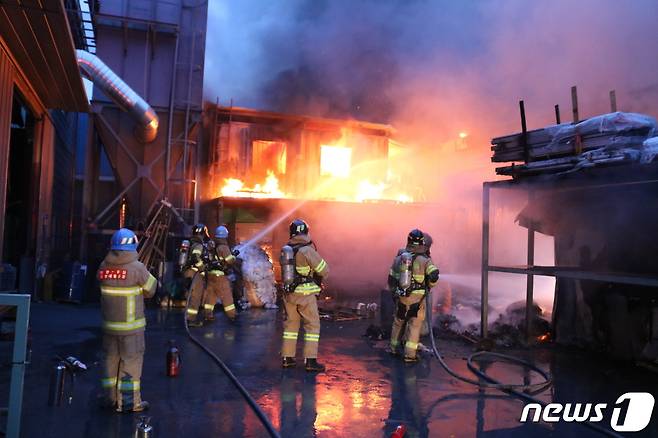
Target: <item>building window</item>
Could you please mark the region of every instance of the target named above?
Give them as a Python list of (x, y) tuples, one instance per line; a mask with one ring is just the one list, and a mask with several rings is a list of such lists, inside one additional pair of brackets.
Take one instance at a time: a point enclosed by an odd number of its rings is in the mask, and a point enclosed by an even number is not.
[(321, 176), (327, 176), (341, 178), (345, 178), (349, 177), (351, 168), (352, 149), (347, 147), (338, 146), (322, 145), (321, 149), (320, 172)]

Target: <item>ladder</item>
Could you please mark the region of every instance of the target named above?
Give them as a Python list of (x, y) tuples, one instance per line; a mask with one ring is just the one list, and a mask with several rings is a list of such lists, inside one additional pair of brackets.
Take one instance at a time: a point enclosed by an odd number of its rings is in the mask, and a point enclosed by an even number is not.
[(154, 212), (150, 215), (151, 219), (143, 234), (138, 246), (138, 258), (146, 267), (150, 272), (155, 274), (160, 284), (162, 284), (164, 273), (164, 262), (166, 261), (167, 239), (172, 218), (173, 217), (184, 223), (183, 219), (173, 205), (164, 198), (153, 207)]

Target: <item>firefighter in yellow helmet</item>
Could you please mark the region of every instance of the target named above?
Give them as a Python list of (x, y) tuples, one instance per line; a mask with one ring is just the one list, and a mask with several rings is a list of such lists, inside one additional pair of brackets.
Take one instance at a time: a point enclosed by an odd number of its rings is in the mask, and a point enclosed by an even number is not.
[(215, 229), (214, 240), (214, 246), (210, 251), (210, 264), (208, 272), (206, 296), (204, 303), (204, 310), (206, 315), (206, 319), (213, 320), (214, 318), (213, 310), (218, 298), (221, 300), (224, 312), (231, 321), (235, 320), (236, 315), (236, 311), (230, 282), (227, 276), (229, 267), (234, 264), (238, 254), (237, 250), (232, 252), (228, 244), (228, 238), (229, 234), (228, 229), (224, 226), (220, 226)]
[(192, 234), (192, 238), (190, 239), (189, 258), (183, 272), (184, 277), (191, 279), (188, 295), (188, 300), (186, 312), (186, 319), (189, 326), (196, 327), (203, 325), (203, 322), (198, 319), (199, 310), (203, 303), (206, 292), (206, 275), (207, 263), (209, 255), (206, 243), (209, 238), (207, 227), (203, 224), (197, 224), (193, 227)]
[(422, 325), (425, 320), (426, 297), (428, 290), (437, 283), (439, 276), (439, 271), (432, 261), (429, 255), (429, 248), (432, 238), (416, 228), (409, 233), (406, 248), (399, 251), (393, 263), (389, 276), (389, 287), (393, 293), (395, 304), (394, 322), (392, 328), (390, 345), (392, 354), (397, 355), (401, 346), (406, 329), (406, 340), (404, 340), (404, 361), (408, 363), (414, 363), (418, 361), (417, 352)]
[(137, 238), (133, 232), (127, 229), (120, 229), (112, 236), (110, 250), (100, 266), (97, 275), (100, 282), (101, 296), (101, 308), (103, 323), (103, 347), (104, 365), (102, 382), (107, 406), (115, 408), (120, 412), (139, 412), (149, 408), (148, 402), (141, 400), (140, 384), (145, 346), (144, 333), (146, 324), (144, 312), (144, 298), (153, 297), (158, 283), (142, 263), (137, 260)]
[(281, 257), (282, 277), (285, 289), (283, 300), (286, 316), (283, 329), (282, 366), (286, 368), (295, 366), (296, 347), (299, 329), (302, 322), (304, 327), (304, 347), (305, 369), (310, 372), (320, 372), (325, 370), (325, 366), (317, 361), (317, 357), (320, 332), (320, 320), (318, 311), (317, 298), (321, 291), (321, 281), (327, 278), (329, 270), (327, 263), (319, 254), (310, 238), (308, 225), (303, 220), (297, 219), (290, 224), (290, 241), (282, 248)]

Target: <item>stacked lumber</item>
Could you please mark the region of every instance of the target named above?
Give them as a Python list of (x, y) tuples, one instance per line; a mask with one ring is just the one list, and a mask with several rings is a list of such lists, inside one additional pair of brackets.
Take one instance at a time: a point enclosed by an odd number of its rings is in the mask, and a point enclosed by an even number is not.
[(658, 127), (654, 118), (641, 114), (617, 112), (599, 116), (574, 124), (566, 124), (554, 125), (539, 129), (492, 139), (492, 162), (513, 162), (511, 166), (497, 168), (496, 172), (501, 175), (516, 176), (533, 175), (541, 173), (560, 172), (570, 170), (582, 162), (583, 154), (604, 150), (614, 156), (613, 161), (619, 161), (621, 155), (618, 151), (641, 147), (644, 141), (658, 132)]

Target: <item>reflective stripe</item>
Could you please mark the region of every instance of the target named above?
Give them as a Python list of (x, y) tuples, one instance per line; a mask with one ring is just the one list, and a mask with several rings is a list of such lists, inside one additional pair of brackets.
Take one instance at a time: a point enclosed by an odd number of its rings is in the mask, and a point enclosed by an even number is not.
[(123, 392), (132, 391), (139, 391), (141, 388), (141, 384), (140, 380), (121, 380), (119, 383), (119, 390)]
[(319, 273), (323, 271), (327, 266), (327, 264), (325, 260), (324, 259), (320, 261), (317, 266), (314, 270)]
[(225, 262), (229, 263), (233, 263), (231, 262), (235, 261), (235, 257), (232, 255), (230, 255), (225, 258), (224, 257)]
[(225, 275), (223, 271), (217, 270), (213, 270), (209, 272), (211, 273), (209, 274), (217, 276), (223, 276)]
[(298, 333), (296, 332), (288, 332), (284, 331), (283, 334), (283, 339), (293, 340), (297, 340), (298, 336)]
[(309, 295), (319, 293), (321, 292), (321, 289), (317, 284), (313, 283), (305, 283), (298, 286), (297, 287), (294, 292), (298, 294)]
[(311, 270), (310, 266), (297, 266), (296, 269), (299, 274), (304, 276), (308, 276), (310, 274)]
[(142, 288), (138, 286), (126, 287), (115, 287), (101, 285), (101, 294), (105, 295), (120, 296), (134, 296), (138, 295), (142, 293)]
[(236, 305), (232, 304), (231, 305), (224, 307), (225, 312), (226, 311), (230, 311), (235, 310), (235, 306)]
[(214, 304), (204, 304), (204, 309), (209, 310), (214, 310)]
[(417, 350), (418, 346), (418, 343), (414, 342), (407, 341), (405, 344), (405, 349), (416, 350)]
[(305, 333), (305, 341), (318, 342), (319, 342), (319, 339), (320, 335), (318, 334), (307, 333), (306, 335)]
[(193, 249), (191, 252), (192, 254), (196, 254), (197, 255), (202, 254), (202, 249), (197, 247), (198, 248)]
[(157, 282), (156, 278), (152, 275), (150, 273), (146, 283), (141, 287), (145, 290), (149, 291), (153, 290), (153, 289)]
[(117, 383), (117, 378), (115, 377), (111, 377), (113, 378), (105, 378), (101, 379), (101, 383), (103, 388), (110, 388), (115, 387)]
[(390, 344), (393, 347), (397, 347), (399, 344), (399, 340), (395, 339), (391, 339)]
[(130, 296), (126, 298), (126, 322), (134, 322), (135, 320), (135, 307), (136, 303), (135, 298), (134, 296)]
[(431, 264), (427, 266), (426, 270), (426, 274), (429, 274), (439, 269), (434, 265)]
[(426, 292), (423, 288), (422, 290), (413, 290), (411, 293), (411, 294), (416, 295), (425, 295)]
[(425, 280), (425, 275), (423, 274), (415, 274), (414, 273), (413, 278), (416, 282), (421, 283)]
[(145, 318), (141, 318), (130, 322), (117, 322), (103, 321), (103, 327), (108, 330), (121, 331), (127, 331), (142, 328), (146, 326)]
[(187, 309), (187, 313), (192, 315), (196, 315), (198, 314), (198, 310), (193, 309), (189, 308)]

